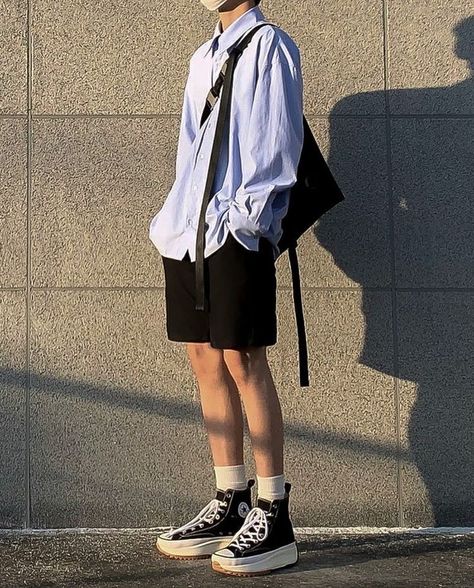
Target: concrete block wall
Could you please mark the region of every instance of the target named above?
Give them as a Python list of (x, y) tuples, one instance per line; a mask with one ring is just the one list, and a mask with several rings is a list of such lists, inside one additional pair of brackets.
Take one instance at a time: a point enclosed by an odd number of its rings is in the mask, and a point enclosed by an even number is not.
[[(190, 56), (212, 33), (217, 18), (197, 1), (177, 0), (164, 6), (159, 0), (120, 2), (8, 0), (2, 4), (0, 72), (0, 527), (140, 527), (176, 524), (195, 513), (214, 493), (212, 465), (201, 418), (196, 385), (182, 345), (165, 339), (162, 260), (148, 239), (148, 224), (172, 186), (182, 95)], [(305, 113), (348, 199), (307, 232), (299, 248), (310, 357), (311, 388), (298, 388), (297, 345), (287, 256), (278, 259), (279, 343), (268, 350), (286, 419), (286, 478), (292, 482), (292, 520), (299, 526), (474, 525), (473, 356), (474, 285), (473, 232), (473, 14), (464, 0), (303, 0), (296, 2), (262, 0), (262, 11), (291, 34), (301, 48), (305, 82)], [(254, 474), (249, 441), (245, 441), (249, 476)]]

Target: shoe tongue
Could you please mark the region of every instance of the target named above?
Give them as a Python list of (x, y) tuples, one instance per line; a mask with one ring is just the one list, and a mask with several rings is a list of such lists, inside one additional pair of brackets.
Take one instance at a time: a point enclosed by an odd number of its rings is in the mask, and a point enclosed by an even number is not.
[(271, 501), (263, 498), (258, 498), (257, 501), (257, 507), (260, 508), (265, 511), (269, 511), (271, 507), (272, 503)]
[(217, 490), (216, 495), (216, 499), (223, 501), (224, 498), (226, 493), (225, 491), (218, 489)]

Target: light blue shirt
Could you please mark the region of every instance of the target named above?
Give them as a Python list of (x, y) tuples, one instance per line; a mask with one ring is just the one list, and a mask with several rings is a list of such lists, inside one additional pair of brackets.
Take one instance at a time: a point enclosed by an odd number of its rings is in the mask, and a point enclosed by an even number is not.
[[(240, 57), (235, 70), (228, 132), (224, 135), (211, 198), (206, 210), (205, 258), (217, 251), (224, 242), (229, 231), (247, 249), (257, 251), (259, 236), (269, 239), (273, 246), (275, 260), (280, 253), (276, 244), (282, 235), (281, 222), (288, 209), (290, 189), (296, 183), (298, 166), (303, 144), (303, 89), (299, 49), (289, 35), (280, 28), (269, 26), (260, 28)], [(244, 13), (222, 32), (218, 21), (212, 38), (199, 47), (191, 57), (184, 98), (176, 161), (176, 179), (162, 207), (150, 222), (149, 237), (162, 256), (182, 260), (188, 250), (191, 261), (195, 261), (196, 235), (201, 204), (204, 193), (220, 102), (218, 99), (203, 127), (199, 126), (206, 98), (232, 48), (243, 35), (258, 23), (266, 20), (258, 5)]]

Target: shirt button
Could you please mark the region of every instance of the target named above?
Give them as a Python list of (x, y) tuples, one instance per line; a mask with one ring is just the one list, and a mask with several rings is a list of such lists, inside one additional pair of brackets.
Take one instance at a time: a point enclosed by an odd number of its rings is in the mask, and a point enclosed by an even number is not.
[(200, 156), (201, 161), (203, 159), (204, 157), (204, 156), (202, 153)]
[(188, 218), (187, 220), (187, 224), (189, 227), (192, 223), (192, 220)]
[(196, 183), (193, 187), (193, 190), (197, 190), (197, 186)]

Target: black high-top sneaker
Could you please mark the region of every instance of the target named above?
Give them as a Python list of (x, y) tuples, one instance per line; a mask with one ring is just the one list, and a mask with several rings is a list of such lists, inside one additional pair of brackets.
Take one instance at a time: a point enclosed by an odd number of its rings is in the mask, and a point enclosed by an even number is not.
[(286, 492), (284, 498), (271, 501), (259, 498), (256, 507), (250, 510), (243, 525), (226, 547), (213, 553), (211, 557), (212, 567), (215, 571), (233, 575), (250, 576), (267, 574), (274, 570), (290, 566), (296, 564), (299, 556), (292, 525), (289, 515), (288, 501), (291, 484), (286, 481), (285, 486)]
[(215, 498), (208, 503), (198, 514), (195, 518), (182, 526), (159, 535), (156, 545), (159, 551), (169, 557), (176, 559), (196, 559), (208, 557), (215, 551), (224, 547), (230, 542), (235, 534), (242, 525), (251, 507), (251, 488), (256, 480), (250, 479), (247, 484), (247, 488), (243, 490), (228, 489), (225, 491), (218, 489)]

